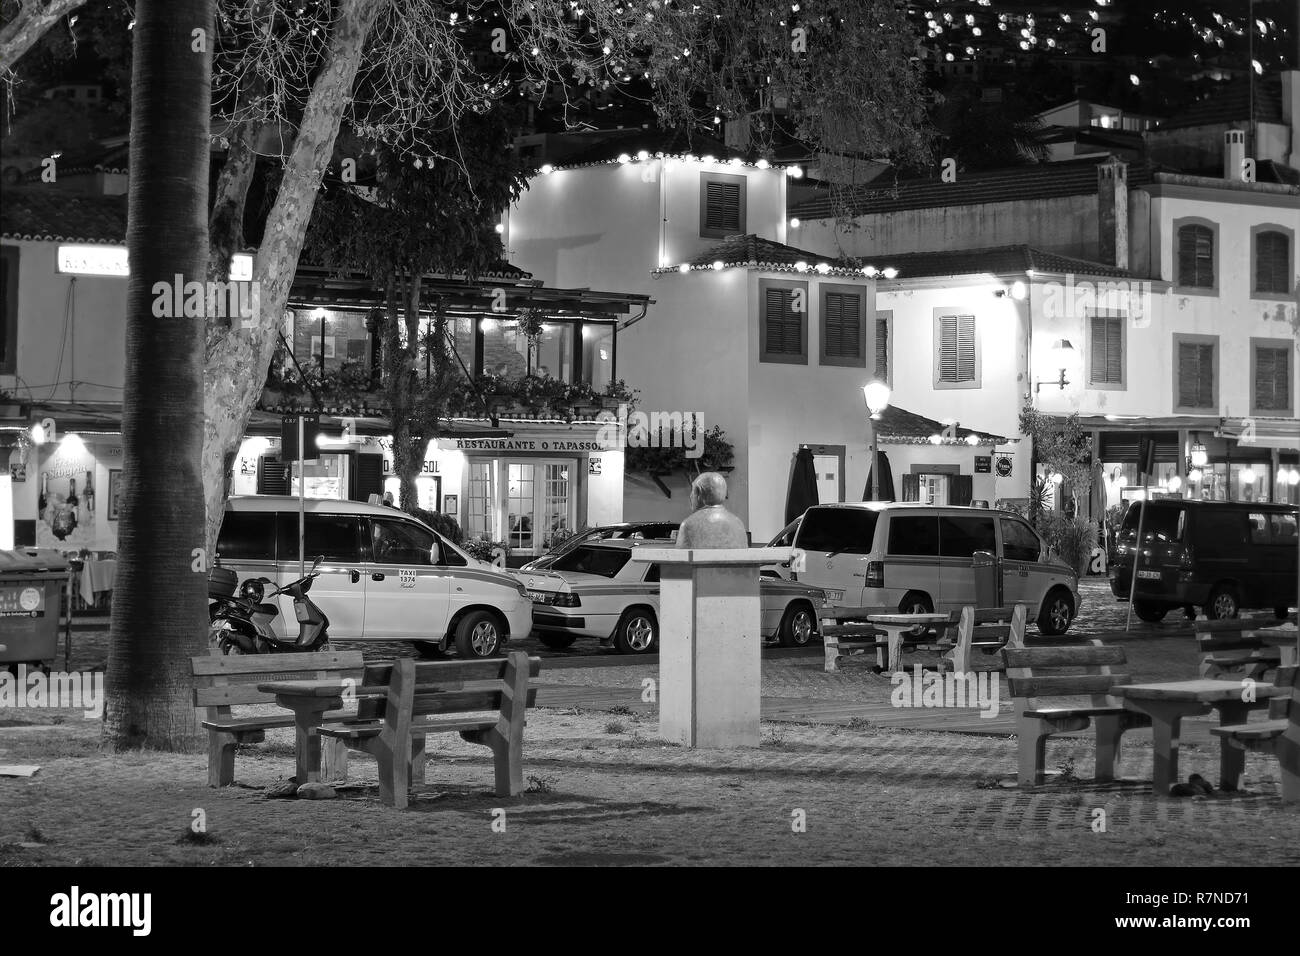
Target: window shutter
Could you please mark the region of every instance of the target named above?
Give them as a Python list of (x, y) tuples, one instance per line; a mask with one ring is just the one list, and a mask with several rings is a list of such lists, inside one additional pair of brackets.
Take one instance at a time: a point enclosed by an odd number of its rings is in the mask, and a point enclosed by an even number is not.
[(901, 476), (902, 498), (903, 501), (919, 501), (919, 480), (920, 476), (916, 474), (905, 474)]
[(1262, 410), (1286, 410), (1290, 405), (1290, 375), (1288, 350), (1273, 348), (1261, 347), (1256, 349), (1256, 375), (1254, 385), (1254, 406)]
[(263, 455), (259, 458), (256, 489), (258, 495), (289, 495), (290, 487), (288, 468), (277, 456)]
[(765, 351), (769, 353), (798, 355), (802, 354), (802, 315), (793, 311), (792, 290), (768, 288), (765, 297)]
[(1202, 344), (1197, 346), (1198, 351), (1197, 386), (1198, 407), (1213, 407), (1214, 403), (1213, 394), (1214, 390), (1213, 373), (1213, 345)]
[(975, 335), (975, 316), (959, 316), (958, 321), (958, 381), (975, 381), (976, 356)]
[(1106, 348), (1106, 364), (1105, 368), (1106, 382), (1118, 384), (1123, 383), (1124, 359), (1122, 346), (1123, 338), (1123, 320), (1119, 318), (1107, 318), (1105, 322)]
[(1256, 291), (1262, 292), (1285, 293), (1289, 291), (1288, 263), (1289, 259), (1289, 237), (1285, 234), (1274, 231), (1257, 233), (1256, 240)]
[(1179, 343), (1178, 365), (1179, 385), (1179, 399), (1178, 403), (1180, 407), (1196, 407), (1197, 347), (1192, 343)]
[(888, 382), (889, 372), (888, 364), (889, 344), (889, 318), (876, 317), (875, 354), (875, 376)]
[(856, 295), (826, 292), (823, 301), (826, 342), (824, 347), (826, 356), (856, 358), (862, 354), (861, 341), (861, 298)]
[(958, 474), (952, 478), (949, 504), (957, 506), (969, 506), (973, 497), (973, 476)]
[(1092, 356), (1090, 376), (1090, 381), (1094, 383), (1105, 382), (1107, 338), (1104, 318), (1093, 316), (1091, 320), (1091, 352)]
[(739, 216), (740, 186), (734, 183), (708, 182), (706, 186), (706, 208), (705, 227), (710, 230), (718, 230), (730, 233), (739, 232)]
[(367, 454), (358, 454), (355, 459), (356, 466), (353, 473), (355, 485), (352, 496), (352, 500), (368, 501), (371, 494), (379, 494), (382, 498), (383, 488), (383, 476), (382, 471), (383, 459), (381, 455)]
[(1209, 227), (1198, 225), (1190, 225), (1179, 228), (1178, 271), (1178, 284), (1186, 287), (1212, 288), (1214, 284), (1213, 265), (1213, 232)]
[(1180, 407), (1199, 408), (1214, 408), (1213, 360), (1215, 347), (1211, 344), (1181, 342), (1179, 346), (1179, 403)]
[[(940, 321), (939, 367), (939, 377), (942, 382), (957, 382), (957, 356), (958, 350), (957, 317), (953, 316), (941, 316)], [(920, 500), (915, 497), (911, 500)]]

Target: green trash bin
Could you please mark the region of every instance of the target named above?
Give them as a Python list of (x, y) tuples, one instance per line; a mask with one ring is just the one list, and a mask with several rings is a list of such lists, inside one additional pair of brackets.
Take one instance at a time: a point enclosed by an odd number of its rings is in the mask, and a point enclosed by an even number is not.
[(53, 660), (56, 656), (60, 617), (60, 589), (68, 579), (68, 561), (55, 549), (24, 548), (12, 550), (0, 550), (0, 664), (37, 664)]

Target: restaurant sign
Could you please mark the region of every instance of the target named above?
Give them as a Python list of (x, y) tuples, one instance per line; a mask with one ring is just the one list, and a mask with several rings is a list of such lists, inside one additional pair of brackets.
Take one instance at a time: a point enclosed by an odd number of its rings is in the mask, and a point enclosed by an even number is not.
[(608, 450), (601, 441), (594, 439), (555, 438), (505, 439), (458, 439), (440, 439), (440, 445), (444, 448), (465, 451), (532, 452), (587, 452)]

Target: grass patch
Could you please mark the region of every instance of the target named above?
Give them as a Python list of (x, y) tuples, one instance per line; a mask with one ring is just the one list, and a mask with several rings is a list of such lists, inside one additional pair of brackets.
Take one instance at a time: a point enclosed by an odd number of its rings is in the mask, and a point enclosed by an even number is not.
[(611, 735), (619, 735), (625, 733), (627, 728), (622, 722), (615, 720), (606, 722), (604, 729), (604, 733)]
[(553, 792), (554, 788), (552, 783), (546, 778), (535, 774), (529, 774), (527, 778), (528, 785), (525, 792), (530, 793), (537, 793), (544, 794)]

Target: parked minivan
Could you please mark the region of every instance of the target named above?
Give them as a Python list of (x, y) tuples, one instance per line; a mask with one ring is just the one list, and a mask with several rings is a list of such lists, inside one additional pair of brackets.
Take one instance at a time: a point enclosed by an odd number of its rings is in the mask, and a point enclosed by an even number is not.
[(784, 564), (775, 573), (825, 589), (828, 604), (867, 608), (876, 612), (943, 613), (976, 603), (974, 552), (985, 551), (993, 555), (997, 607), (1023, 603), (1042, 634), (1057, 635), (1065, 632), (1079, 609), (1078, 576), (1066, 565), (1048, 554), (1048, 546), (1026, 521), (1015, 513), (984, 508), (867, 502), (815, 505), (779, 534), (771, 546), (794, 547), (806, 552), (806, 570), (797, 574)]
[(1138, 523), (1141, 517), (1143, 545), (1134, 595), (1134, 613), (1144, 621), (1160, 621), (1170, 609), (1189, 606), (1203, 609), (1207, 617), (1215, 619), (1235, 618), (1241, 608), (1268, 608), (1282, 618), (1297, 602), (1297, 565), (1298, 561), (1297, 508), (1280, 504), (1217, 502), (1175, 499), (1158, 499), (1129, 506), (1123, 519), (1110, 576), (1111, 590), (1118, 600), (1129, 600)]
[[(532, 603), (522, 585), (512, 577), (472, 557), (411, 516), (395, 509), (351, 501), (310, 499), (305, 502), (304, 556), (309, 565), (316, 556), (324, 556), (311, 596), (329, 618), (331, 641), (411, 641), (424, 656), (441, 653), (454, 643), (461, 658), (489, 657), (500, 653), (511, 636), (526, 637), (531, 629)], [(298, 498), (283, 496), (248, 496), (229, 499), (217, 543), (217, 562), (243, 578), (263, 576), (280, 585), (298, 577)], [(292, 602), (281, 598), (280, 611), (292, 620)]]

